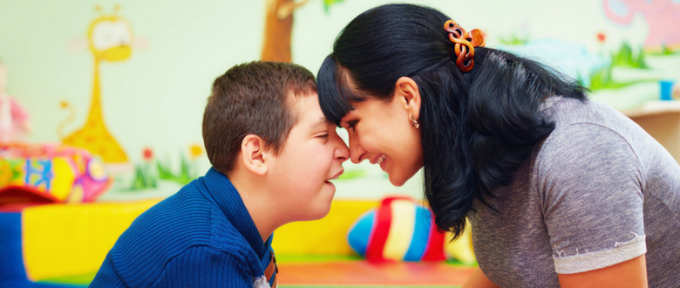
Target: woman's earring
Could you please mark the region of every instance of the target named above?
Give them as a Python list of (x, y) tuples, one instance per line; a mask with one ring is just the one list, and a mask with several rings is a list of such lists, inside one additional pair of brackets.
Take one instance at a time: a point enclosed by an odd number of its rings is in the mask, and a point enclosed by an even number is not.
[(419, 124), (417, 120), (414, 119), (412, 114), (410, 114), (410, 119), (412, 123), (413, 126), (417, 129), (419, 128)]

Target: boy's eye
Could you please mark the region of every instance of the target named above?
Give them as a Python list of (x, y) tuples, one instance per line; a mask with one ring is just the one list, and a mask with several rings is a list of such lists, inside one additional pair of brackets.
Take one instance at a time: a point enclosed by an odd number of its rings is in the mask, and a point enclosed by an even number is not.
[(327, 138), (328, 136), (328, 134), (322, 134), (316, 137), (323, 138)]

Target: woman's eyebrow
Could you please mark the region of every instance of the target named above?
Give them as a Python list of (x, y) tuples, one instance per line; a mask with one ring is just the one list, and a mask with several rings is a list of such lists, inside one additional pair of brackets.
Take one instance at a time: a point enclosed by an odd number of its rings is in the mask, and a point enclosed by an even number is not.
[(346, 125), (347, 125), (353, 120), (341, 120), (339, 123), (340, 126), (343, 127)]

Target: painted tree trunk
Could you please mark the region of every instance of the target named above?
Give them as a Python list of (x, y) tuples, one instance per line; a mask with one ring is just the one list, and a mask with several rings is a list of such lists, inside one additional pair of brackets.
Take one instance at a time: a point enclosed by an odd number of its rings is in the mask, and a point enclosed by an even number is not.
[(291, 53), (291, 38), (293, 22), (293, 13), (284, 19), (279, 19), (277, 14), (282, 4), (293, 2), (292, 0), (267, 0), (266, 15), (263, 47), (262, 51), (261, 60), (264, 61), (291, 62), (292, 58)]

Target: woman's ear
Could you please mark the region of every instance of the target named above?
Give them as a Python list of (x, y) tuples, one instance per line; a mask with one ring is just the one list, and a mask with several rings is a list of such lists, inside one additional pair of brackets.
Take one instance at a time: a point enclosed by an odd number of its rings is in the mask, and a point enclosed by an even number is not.
[(409, 115), (413, 115), (414, 120), (418, 120), (420, 111), (421, 101), (420, 93), (418, 87), (416, 83), (412, 78), (408, 77), (400, 77), (397, 81), (395, 85), (395, 95), (401, 102), (404, 108), (408, 111)]
[(267, 173), (268, 169), (269, 154), (265, 151), (266, 145), (264, 140), (260, 137), (254, 134), (250, 134), (245, 136), (242, 142), (241, 149), (241, 157), (244, 166), (247, 170), (256, 175), (263, 176)]

